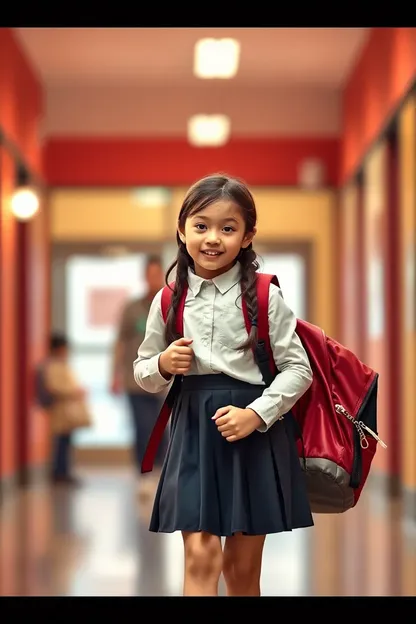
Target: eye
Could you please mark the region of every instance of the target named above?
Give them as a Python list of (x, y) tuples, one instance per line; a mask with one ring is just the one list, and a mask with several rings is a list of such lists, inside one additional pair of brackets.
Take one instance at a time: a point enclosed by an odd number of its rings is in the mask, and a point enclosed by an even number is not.
[(235, 231), (233, 227), (231, 226), (226, 226), (223, 228), (226, 233), (230, 233)]
[(206, 228), (206, 225), (202, 223), (199, 223), (195, 225), (195, 228), (201, 231), (205, 228)]

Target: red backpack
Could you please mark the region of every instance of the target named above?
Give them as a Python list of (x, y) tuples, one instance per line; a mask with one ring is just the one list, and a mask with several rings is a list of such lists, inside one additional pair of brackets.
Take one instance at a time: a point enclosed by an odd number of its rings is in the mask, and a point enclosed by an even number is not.
[[(366, 482), (378, 442), (385, 448), (386, 446), (377, 435), (377, 403), (378, 373), (364, 364), (348, 349), (326, 335), (322, 329), (298, 318), (296, 331), (308, 355), (313, 373), (313, 383), (291, 410), (298, 432), (298, 452), (307, 483), (308, 494), (312, 513), (343, 513), (356, 505)], [(257, 273), (258, 324), (258, 343), (253, 353), (267, 387), (278, 373), (275, 365), (269, 339), (268, 322), (269, 283), (280, 284), (275, 276)], [(142, 464), (142, 472), (150, 471), (179, 387), (180, 377), (176, 377), (172, 385), (150, 438)], [(163, 289), (161, 304), (163, 317), (166, 322), (174, 282)], [(185, 288), (178, 308), (176, 321), (178, 334), (183, 336), (183, 314), (187, 288)], [(250, 331), (250, 322), (243, 297), (242, 305), (247, 331)]]

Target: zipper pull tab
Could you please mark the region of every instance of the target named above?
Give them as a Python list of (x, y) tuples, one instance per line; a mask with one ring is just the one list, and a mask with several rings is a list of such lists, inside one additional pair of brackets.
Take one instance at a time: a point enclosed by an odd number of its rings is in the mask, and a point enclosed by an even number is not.
[(375, 439), (379, 442), (382, 447), (386, 449), (388, 447), (373, 430), (364, 423), (361, 421), (360, 420), (360, 425)]

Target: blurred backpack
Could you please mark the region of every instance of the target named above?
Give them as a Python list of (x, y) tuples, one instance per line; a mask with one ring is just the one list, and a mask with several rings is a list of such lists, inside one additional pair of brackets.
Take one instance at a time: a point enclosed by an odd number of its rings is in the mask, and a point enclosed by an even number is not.
[(45, 363), (41, 363), (36, 369), (35, 374), (35, 392), (36, 402), (38, 406), (44, 408), (42, 409), (47, 409), (51, 407), (53, 403), (53, 396), (47, 388), (45, 381)]
[[(315, 513), (342, 513), (356, 505), (366, 482), (378, 443), (386, 447), (377, 434), (377, 400), (378, 374), (359, 360), (356, 355), (339, 343), (326, 335), (322, 329), (298, 318), (296, 331), (307, 353), (313, 373), (312, 385), (290, 410), (298, 436), (297, 443), (298, 453), (305, 476), (311, 510)], [(267, 388), (279, 372), (275, 364), (269, 338), (268, 317), (269, 289), (271, 283), (280, 286), (276, 276), (257, 272), (258, 330), (258, 340), (253, 354)], [(181, 377), (177, 374), (149, 440), (142, 464), (142, 472), (152, 471), (154, 457), (170, 415), (180, 384)], [(177, 310), (176, 323), (178, 335), (183, 336), (183, 317), (187, 288), (186, 284)], [(172, 282), (162, 293), (161, 305), (162, 317), (166, 320), (174, 286)], [(249, 333), (251, 324), (243, 297), (242, 306), (246, 327)]]

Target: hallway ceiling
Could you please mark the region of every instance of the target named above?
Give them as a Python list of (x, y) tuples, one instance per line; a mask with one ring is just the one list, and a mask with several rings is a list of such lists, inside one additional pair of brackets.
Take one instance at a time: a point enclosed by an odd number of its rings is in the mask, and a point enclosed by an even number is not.
[(194, 45), (199, 38), (232, 36), (241, 41), (241, 65), (235, 83), (251, 87), (261, 83), (303, 83), (339, 87), (344, 80), (368, 30), (364, 28), (251, 28), (233, 29), (157, 28), (17, 28), (18, 35), (30, 57), (47, 85), (69, 81), (73, 83), (91, 82), (104, 83), (131, 82), (152, 85), (164, 85), (168, 83), (191, 86), (198, 80), (192, 75)]
[[(267, 118), (259, 130), (259, 110), (253, 103), (255, 90), (259, 100), (272, 112), (274, 103), (288, 93), (288, 108), (293, 108), (289, 95), (296, 90), (296, 101), (313, 97), (313, 93), (323, 92), (331, 97), (342, 87), (366, 39), (369, 29), (363, 28), (226, 28), (218, 29), (171, 28), (16, 28), (15, 32), (46, 87), (46, 126), (49, 132), (81, 133), (85, 125), (93, 128), (93, 132), (105, 132), (108, 127), (114, 132), (146, 132), (146, 116), (150, 126), (168, 134), (177, 134), (179, 128), (185, 129), (187, 116), (193, 106), (198, 114), (207, 96), (207, 108), (229, 108), (228, 113), (237, 117), (238, 133), (274, 132), (279, 130)], [(201, 37), (236, 37), (241, 43), (240, 66), (237, 76), (231, 80), (199, 80), (193, 76), (193, 52), (196, 41)], [(162, 110), (155, 119), (155, 97), (160, 98), (162, 88), (166, 108), (171, 100), (175, 118), (171, 109), (165, 123)], [(128, 99), (140, 106), (140, 121), (130, 112), (122, 109)], [(119, 108), (114, 109), (115, 96), (114, 87), (120, 90)], [(120, 130), (114, 120), (116, 115), (125, 117)], [(94, 101), (94, 111), (88, 112), (88, 101)], [(99, 108), (101, 117), (97, 120), (97, 101), (102, 102)], [(246, 97), (250, 104), (240, 111)], [(143, 97), (148, 99), (149, 105), (144, 110)], [(283, 115), (280, 122), (283, 128), (287, 125)], [(89, 120), (80, 120), (84, 110)], [(73, 108), (78, 108), (75, 120)]]

